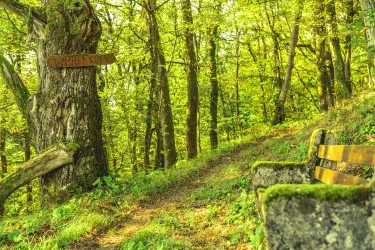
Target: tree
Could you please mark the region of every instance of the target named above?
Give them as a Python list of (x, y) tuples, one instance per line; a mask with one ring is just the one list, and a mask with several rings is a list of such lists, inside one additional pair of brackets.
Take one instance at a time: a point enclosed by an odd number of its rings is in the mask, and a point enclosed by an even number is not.
[[(211, 84), (210, 105), (210, 113), (211, 117), (210, 126), (210, 139), (211, 149), (216, 149), (218, 146), (218, 133), (217, 129), (218, 119), (218, 105), (219, 89), (217, 71), (217, 46), (216, 41), (218, 34), (218, 29), (219, 25), (215, 24), (212, 30), (213, 31), (209, 30), (210, 36), (210, 52), (209, 50), (210, 60), (211, 71), (210, 80)], [(221, 8), (218, 5), (217, 8)]]
[(345, 67), (344, 60), (342, 56), (340, 44), (340, 40), (338, 36), (338, 27), (336, 17), (336, 9), (334, 0), (328, 0), (326, 4), (326, 11), (328, 15), (327, 24), (327, 28), (330, 39), (330, 46), (333, 64), (334, 70), (334, 78), (336, 93), (336, 98), (341, 99), (346, 97), (351, 94), (352, 90), (350, 84), (345, 77)]
[(372, 14), (375, 9), (375, 1), (373, 0), (360, 0), (362, 11), (364, 15), (364, 21), (366, 30), (366, 34), (368, 50), (368, 65), (369, 83), (369, 87), (372, 88), (374, 83), (373, 69), (374, 67), (374, 59), (375, 37), (375, 25), (373, 19), (373, 14)]
[(152, 82), (157, 77), (160, 94), (161, 111), (160, 109), (161, 126), (163, 141), (164, 163), (166, 169), (171, 167), (177, 162), (177, 154), (175, 144), (175, 140), (173, 119), (171, 103), (169, 89), (169, 85), (166, 65), (166, 61), (160, 37), (158, 24), (155, 13), (157, 9), (156, 0), (147, 0), (149, 1), (143, 5), (146, 7), (148, 18), (147, 18), (149, 30), (150, 48), (150, 53), (152, 60), (151, 65), (152, 69)]
[(328, 85), (329, 83), (328, 78), (328, 74), (326, 66), (325, 58), (326, 48), (326, 38), (325, 19), (325, 15), (324, 8), (325, 10), (324, 2), (319, 0), (315, 0), (314, 3), (314, 7), (315, 23), (314, 27), (316, 50), (315, 48), (317, 71), (317, 80), (318, 86), (319, 104), (320, 102), (319, 111), (327, 111), (329, 106), (328, 99)]
[(8, 61), (4, 57), (0, 57), (0, 68), (4, 79), (16, 98), (19, 108), (28, 122), (35, 148), (37, 153), (59, 142), (74, 142), (81, 145), (74, 163), (42, 176), (40, 180), (41, 190), (46, 202), (58, 202), (66, 197), (70, 189), (78, 185), (89, 186), (98, 178), (109, 173), (101, 135), (102, 112), (96, 85), (96, 68), (92, 67), (61, 69), (52, 69), (47, 66), (47, 60), (50, 56), (66, 54), (96, 54), (98, 43), (102, 30), (100, 22), (88, 0), (65, 1), (53, 0), (42, 2), (42, 7), (34, 7), (12, 0), (0, 0), (0, 5), (27, 21), (29, 30), (28, 35), (36, 44), (37, 63), (39, 83), (37, 94), (31, 97), (27, 89)]
[(182, 0), (181, 5), (183, 14), (184, 30), (185, 54), (185, 62), (186, 66), (185, 69), (187, 74), (188, 96), (187, 110), (186, 129), (186, 139), (187, 159), (191, 159), (197, 157), (197, 126), (198, 104), (199, 99), (198, 88), (197, 63), (197, 59), (194, 47), (194, 34), (192, 30), (193, 23), (193, 19), (190, 0)]
[(293, 27), (291, 34), (289, 52), (288, 65), (286, 70), (284, 83), (283, 83), (278, 101), (276, 105), (275, 113), (274, 114), (273, 125), (280, 124), (283, 122), (284, 118), (285, 108), (284, 106), (286, 101), (287, 95), (291, 82), (292, 73), (294, 66), (295, 49), (298, 41), (299, 31), (300, 20), (302, 16), (303, 0), (299, 0), (297, 10)]
[[(4, 177), (7, 173), (7, 165), (5, 149), (6, 143), (6, 134), (7, 132), (5, 127), (0, 127), (0, 149), (1, 167), (1, 176)], [(0, 121), (3, 122), (5, 121)]]

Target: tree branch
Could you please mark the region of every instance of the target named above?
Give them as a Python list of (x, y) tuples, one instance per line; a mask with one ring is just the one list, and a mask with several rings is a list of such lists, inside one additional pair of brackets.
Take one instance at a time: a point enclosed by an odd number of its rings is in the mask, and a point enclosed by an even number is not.
[(312, 45), (310, 44), (297, 44), (296, 47), (301, 48), (307, 48), (311, 53), (316, 54), (316, 52)]
[(15, 14), (22, 17), (26, 20), (27, 20), (32, 17), (38, 21), (43, 23), (47, 23), (46, 17), (44, 13), (40, 12), (38, 8), (29, 6), (30, 5), (23, 4), (15, 0), (0, 0), (0, 6), (4, 7), (4, 8), (9, 10)]
[(78, 145), (72, 144), (75, 147), (69, 147), (64, 144), (58, 144), (42, 153), (31, 160), (27, 162), (14, 173), (0, 180), (0, 217), (4, 212), (4, 203), (9, 196), (19, 188), (25, 185), (31, 181), (36, 178), (46, 174), (60, 167), (70, 164), (74, 163), (74, 153), (78, 150)]
[(5, 10), (6, 15), (8, 19), (8, 20), (14, 28), (16, 30), (23, 35), (27, 35), (26, 33), (17, 28), (17, 27), (10, 17), (8, 12)]
[(0, 74), (6, 84), (6, 85), (12, 92), (16, 100), (17, 105), (19, 109), (23, 115), (27, 120), (30, 124), (30, 116), (28, 106), (28, 100), (30, 96), (30, 92), (29, 91), (19, 76), (15, 71), (13, 66), (10, 63), (4, 56), (0, 55)]

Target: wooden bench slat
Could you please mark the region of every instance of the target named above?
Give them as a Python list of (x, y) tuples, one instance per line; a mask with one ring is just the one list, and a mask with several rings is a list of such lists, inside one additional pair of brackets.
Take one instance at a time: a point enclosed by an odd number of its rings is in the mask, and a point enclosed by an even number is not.
[(349, 185), (362, 184), (366, 184), (370, 182), (365, 179), (354, 176), (345, 174), (332, 170), (328, 169), (318, 166), (316, 166), (315, 174), (315, 178), (320, 181), (327, 184), (338, 184)]
[(348, 145), (350, 146), (342, 145), (320, 145), (319, 151), (318, 153), (318, 157), (321, 158), (333, 161), (340, 161), (354, 164), (375, 165), (375, 146), (364, 146)]

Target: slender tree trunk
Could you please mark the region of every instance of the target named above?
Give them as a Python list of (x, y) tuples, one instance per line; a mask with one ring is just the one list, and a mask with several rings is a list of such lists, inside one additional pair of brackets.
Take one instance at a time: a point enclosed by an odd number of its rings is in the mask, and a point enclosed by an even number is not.
[(5, 150), (6, 142), (6, 129), (3, 127), (1, 127), (0, 130), (0, 155), (1, 161), (2, 177), (5, 177), (7, 173), (7, 163)]
[(334, 71), (333, 61), (332, 59), (331, 52), (328, 50), (327, 49), (325, 53), (326, 69), (328, 76), (326, 79), (328, 80), (328, 92), (329, 100), (328, 98), (329, 103), (329, 107), (334, 107), (336, 103), (336, 97), (335, 99), (336, 93), (335, 95), (336, 91)]
[(163, 51), (159, 54), (160, 72), (159, 72), (161, 91), (161, 127), (163, 139), (163, 147), (165, 168), (169, 168), (173, 166), (177, 161), (177, 155), (175, 143), (174, 127), (173, 120), (172, 110), (170, 98), (168, 78), (167, 79), (166, 63)]
[(235, 83), (236, 99), (236, 115), (237, 127), (240, 139), (241, 137), (241, 132), (242, 128), (241, 127), (240, 108), (239, 86), (239, 74), (240, 66), (239, 62), (240, 54), (239, 56), (240, 44), (240, 33), (237, 27), (237, 34), (236, 53), (236, 79)]
[(211, 73), (210, 80), (211, 84), (210, 107), (210, 113), (211, 117), (210, 124), (210, 139), (211, 149), (216, 149), (218, 146), (218, 131), (217, 133), (218, 125), (218, 102), (219, 88), (217, 74), (217, 49), (216, 40), (218, 33), (218, 24), (213, 29), (212, 34), (210, 34), (210, 57)]
[(175, 140), (173, 118), (170, 98), (169, 87), (166, 65), (166, 61), (162, 47), (157, 20), (155, 14), (156, 0), (148, 0), (147, 8), (148, 18), (148, 22), (150, 34), (150, 38), (151, 42), (154, 46), (155, 53), (158, 59), (158, 80), (160, 92), (161, 106), (160, 112), (161, 124), (161, 128), (163, 140), (163, 147), (165, 168), (170, 168), (176, 163), (177, 159), (177, 154), (175, 144)]
[[(29, 131), (26, 131), (24, 135), (24, 161), (27, 162), (30, 160), (31, 156), (31, 140)], [(26, 185), (27, 199), (28, 212), (29, 211), (31, 211), (31, 207), (33, 199), (32, 192), (32, 186), (30, 182)]]
[(197, 123), (198, 101), (198, 89), (197, 66), (197, 60), (195, 51), (194, 46), (194, 34), (192, 30), (193, 20), (190, 0), (182, 0), (181, 5), (183, 14), (184, 28), (185, 54), (185, 69), (187, 74), (188, 90), (187, 117), (186, 124), (187, 124), (186, 131), (186, 139), (187, 159), (191, 159), (197, 157)]
[(300, 0), (297, 12), (295, 18), (295, 20), (291, 34), (291, 38), (290, 42), (289, 53), (288, 64), (285, 76), (285, 81), (281, 89), (281, 93), (274, 114), (273, 125), (280, 124), (284, 121), (285, 108), (285, 104), (288, 92), (291, 82), (292, 72), (294, 67), (295, 49), (298, 41), (299, 31), (299, 25), (302, 14), (303, 4), (302, 0)]
[[(129, 138), (129, 142), (131, 146), (131, 157), (132, 175), (135, 176), (140, 170), (138, 169), (137, 156), (137, 131), (136, 127), (131, 127), (133, 128), (128, 128)], [(143, 170), (147, 173), (148, 168), (146, 168)]]
[(149, 39), (149, 43), (151, 58), (151, 70), (152, 74), (150, 82), (149, 97), (148, 103), (147, 106), (146, 127), (144, 147), (145, 147), (144, 152), (144, 169), (150, 169), (151, 167), (150, 158), (150, 154), (152, 135), (153, 113), (154, 110), (155, 112), (155, 106), (154, 94), (157, 90), (156, 88), (157, 84), (158, 70), (158, 58), (157, 54), (155, 50), (156, 49), (151, 39)]
[(165, 167), (165, 163), (163, 149), (163, 138), (162, 131), (161, 126), (162, 128), (160, 116), (161, 102), (160, 91), (156, 88), (155, 95), (155, 100), (157, 100), (157, 103), (155, 104), (154, 111), (154, 117), (155, 125), (154, 123), (155, 129), (156, 140), (155, 147), (155, 169), (164, 169)]
[(375, 1), (373, 0), (360, 0), (362, 11), (364, 15), (364, 21), (366, 30), (365, 32), (367, 40), (367, 47), (372, 49), (368, 49), (367, 55), (369, 63), (368, 64), (369, 83), (369, 87), (372, 88), (374, 85), (375, 80), (374, 77), (374, 73), (373, 75), (375, 52), (374, 54), (375, 40), (375, 25), (373, 19), (373, 12), (375, 9)]
[(227, 111), (226, 104), (223, 94), (222, 90), (219, 87), (219, 92), (222, 105), (222, 112), (225, 124), (226, 139), (229, 143), (230, 141), (230, 125), (228, 121), (230, 118)]
[(325, 8), (324, 3), (320, 0), (315, 0), (314, 5), (315, 26), (314, 27), (316, 47), (316, 59), (317, 73), (317, 77), (319, 100), (320, 105), (319, 108), (320, 111), (327, 111), (329, 106), (328, 101), (328, 76), (327, 69), (325, 63), (326, 40), (325, 19), (325, 11), (324, 13)]
[(335, 0), (328, 0), (326, 6), (326, 11), (328, 15), (327, 26), (328, 32), (330, 39), (330, 47), (331, 51), (334, 70), (335, 81), (336, 91), (336, 99), (342, 99), (350, 95), (352, 91), (350, 86), (345, 78), (345, 66), (341, 51), (340, 42), (338, 35), (338, 28), (337, 24), (336, 15)]
[(345, 77), (347, 84), (347, 85), (351, 92), (353, 87), (352, 85), (351, 74), (351, 65), (352, 49), (351, 40), (352, 42), (352, 37), (350, 31), (350, 26), (352, 25), (354, 18), (355, 13), (354, 6), (354, 0), (346, 0), (346, 24), (348, 32), (345, 38), (346, 43), (345, 46), (346, 53), (345, 62)]
[[(268, 24), (271, 30), (272, 35), (271, 33), (273, 44), (273, 51), (274, 67), (274, 71), (276, 79), (276, 87), (278, 91), (278, 94), (280, 94), (281, 89), (283, 82), (281, 75), (281, 64), (280, 51), (280, 47), (277, 32), (275, 29), (275, 17), (274, 13), (272, 9), (271, 10), (272, 15), (270, 16), (267, 10), (267, 6), (265, 1), (265, 6), (264, 6)], [(277, 103), (277, 100), (275, 100), (275, 103)]]

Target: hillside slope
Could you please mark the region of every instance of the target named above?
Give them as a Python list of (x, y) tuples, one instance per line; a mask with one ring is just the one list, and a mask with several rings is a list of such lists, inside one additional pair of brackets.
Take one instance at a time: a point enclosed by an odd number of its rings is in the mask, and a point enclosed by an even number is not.
[[(140, 175), (136, 178), (123, 184), (116, 183), (110, 177), (104, 178), (97, 183), (97, 189), (88, 194), (78, 194), (75, 198), (63, 205), (52, 210), (43, 210), (23, 217), (7, 218), (0, 223), (0, 235), (1, 247), (5, 249), (58, 249), (62, 248), (77, 249), (213, 249), (221, 248), (230, 249), (265, 249), (264, 231), (257, 218), (249, 171), (252, 163), (257, 160), (299, 161), (306, 157), (309, 137), (315, 128), (322, 127), (332, 130), (340, 144), (373, 144), (375, 140), (375, 99), (374, 93), (356, 96), (344, 103), (338, 108), (308, 121), (285, 124), (276, 128), (265, 136), (260, 137), (254, 136), (226, 146), (215, 152), (203, 154), (196, 160), (179, 164), (176, 169), (165, 172), (155, 172), (148, 175)], [(366, 168), (354, 172), (368, 179), (372, 174), (372, 169)]]

